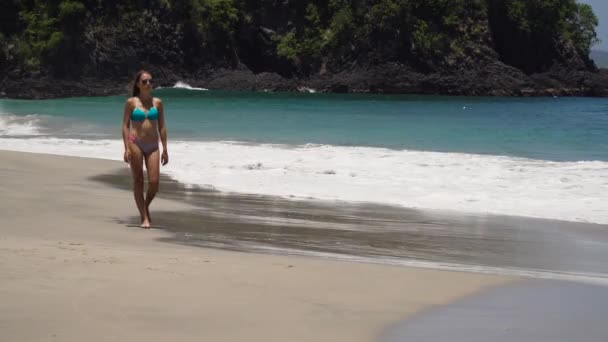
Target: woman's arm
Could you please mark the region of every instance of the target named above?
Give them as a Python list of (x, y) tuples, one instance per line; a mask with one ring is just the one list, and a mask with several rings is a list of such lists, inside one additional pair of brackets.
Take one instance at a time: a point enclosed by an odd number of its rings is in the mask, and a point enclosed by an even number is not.
[(163, 104), (161, 99), (157, 99), (157, 106), (159, 114), (158, 121), (158, 127), (163, 148), (163, 152), (161, 158), (162, 165), (166, 165), (168, 162), (167, 136), (164, 114), (164, 109)]
[(125, 162), (129, 162), (130, 157), (128, 152), (129, 152), (128, 138), (130, 129), (130, 118), (133, 107), (132, 103), (130, 99), (128, 99), (125, 104), (123, 116), (122, 130), (122, 134), (124, 146), (124, 158)]

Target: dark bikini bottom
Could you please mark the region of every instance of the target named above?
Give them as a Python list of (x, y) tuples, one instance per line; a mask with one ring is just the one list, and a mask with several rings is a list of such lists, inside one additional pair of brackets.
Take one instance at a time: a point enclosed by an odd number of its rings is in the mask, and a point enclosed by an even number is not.
[(129, 139), (129, 140), (139, 147), (145, 157), (147, 157), (151, 154), (159, 149), (159, 146), (158, 141), (154, 142), (144, 142), (139, 139), (135, 136), (130, 134)]

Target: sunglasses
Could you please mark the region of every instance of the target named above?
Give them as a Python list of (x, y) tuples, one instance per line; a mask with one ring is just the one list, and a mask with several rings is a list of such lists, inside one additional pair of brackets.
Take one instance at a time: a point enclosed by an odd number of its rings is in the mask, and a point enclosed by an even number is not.
[(143, 84), (152, 84), (152, 79), (142, 79), (141, 82)]

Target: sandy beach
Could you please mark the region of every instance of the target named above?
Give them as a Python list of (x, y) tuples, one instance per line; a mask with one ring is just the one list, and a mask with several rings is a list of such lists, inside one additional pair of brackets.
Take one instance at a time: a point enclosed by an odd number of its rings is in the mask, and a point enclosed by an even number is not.
[[(515, 279), (499, 276), (336, 261), (304, 257), (247, 253), (204, 248), (166, 242), (175, 234), (168, 229), (143, 230), (136, 227), (134, 203), (130, 192), (91, 179), (97, 175), (110, 174), (127, 167), (123, 163), (93, 159), (0, 151), (0, 227), (0, 341), (114, 341), (133, 340), (164, 341), (171, 339), (182, 341), (376, 341), (385, 328), (422, 310), (446, 304), (481, 290), (511, 282)], [(193, 208), (187, 203), (164, 198), (160, 197), (153, 205), (153, 210), (163, 210), (177, 215)]]

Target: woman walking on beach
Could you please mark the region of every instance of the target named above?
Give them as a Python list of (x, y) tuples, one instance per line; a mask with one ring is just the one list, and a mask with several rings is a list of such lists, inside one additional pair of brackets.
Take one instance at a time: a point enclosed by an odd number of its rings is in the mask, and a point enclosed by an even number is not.
[[(151, 223), (149, 207), (159, 188), (159, 163), (168, 164), (167, 135), (164, 117), (163, 102), (158, 98), (152, 97), (152, 77), (150, 73), (145, 71), (140, 71), (135, 76), (132, 91), (132, 96), (126, 102), (124, 109), (122, 132), (124, 144), (124, 161), (130, 164), (134, 185), (134, 198), (140, 214), (142, 228), (151, 228)], [(148, 189), (144, 198), (144, 184), (143, 165), (145, 161), (148, 178)], [(159, 136), (162, 143), (162, 156), (159, 150)]]

